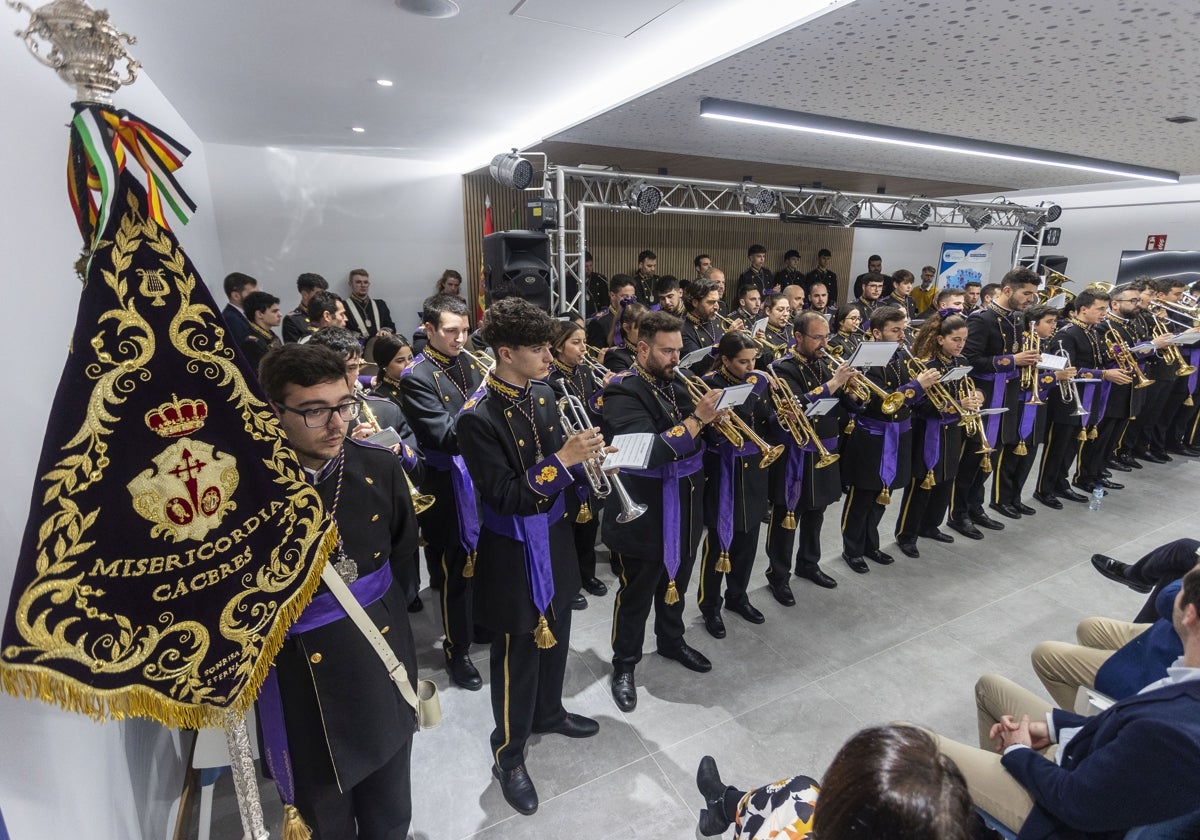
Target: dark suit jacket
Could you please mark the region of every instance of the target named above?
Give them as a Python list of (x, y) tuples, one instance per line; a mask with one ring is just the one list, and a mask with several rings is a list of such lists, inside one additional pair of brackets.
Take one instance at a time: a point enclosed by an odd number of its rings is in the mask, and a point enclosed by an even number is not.
[(226, 304), (221, 313), (228, 335), (226, 344), (241, 347), (251, 331), (250, 324), (243, 312), (230, 304)]
[(1030, 792), (1035, 804), (1019, 835), (1019, 840), (1120, 840), (1129, 828), (1152, 824), (1196, 811), (1200, 806), (1195, 780), (1200, 776), (1200, 681), (1190, 681), (1127, 698), (1090, 719), (1057, 709), (1053, 712), (1056, 729), (1083, 727), (1067, 744), (1059, 766), (1032, 750), (1015, 750), (1001, 758), (1004, 768)]

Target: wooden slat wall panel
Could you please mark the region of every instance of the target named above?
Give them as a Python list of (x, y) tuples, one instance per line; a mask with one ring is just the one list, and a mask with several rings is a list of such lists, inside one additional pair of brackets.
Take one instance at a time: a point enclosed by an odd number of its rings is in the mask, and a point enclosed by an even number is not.
[[(779, 270), (784, 252), (794, 248), (801, 253), (802, 267), (807, 271), (815, 266), (817, 250), (827, 248), (833, 252), (832, 268), (838, 275), (841, 295), (848, 293), (854, 230), (845, 228), (781, 223), (776, 216), (708, 216), (662, 213), (647, 217), (633, 211), (588, 210), (586, 214), (586, 243), (595, 260), (595, 269), (608, 276), (621, 272), (633, 273), (640, 250), (651, 249), (658, 255), (658, 274), (672, 274), (686, 281), (694, 276), (693, 259), (698, 253), (708, 253), (726, 273), (728, 295), (734, 296), (737, 277), (748, 265), (746, 249), (754, 243), (768, 248), (768, 267)], [(473, 295), (478, 295), (478, 275), (482, 260), (482, 231), (485, 195), (492, 198), (493, 221), (497, 232), (513, 228), (513, 208), (517, 206), (523, 226), (525, 200), (535, 193), (522, 193), (499, 186), (487, 173), (473, 173), (463, 177), (466, 263)]]

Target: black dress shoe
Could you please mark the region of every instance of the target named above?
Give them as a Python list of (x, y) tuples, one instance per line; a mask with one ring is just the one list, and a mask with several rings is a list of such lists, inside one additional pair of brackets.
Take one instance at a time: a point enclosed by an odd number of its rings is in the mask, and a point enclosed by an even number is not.
[(971, 520), (961, 520), (951, 519), (947, 521), (947, 526), (966, 537), (976, 540), (982, 540), (984, 536)]
[(599, 730), (599, 725), (597, 721), (581, 715), (571, 713), (567, 713), (564, 719), (558, 723), (547, 727), (534, 726), (532, 732), (539, 734), (557, 734), (572, 738), (587, 738), (596, 734)]
[(731, 602), (726, 599), (725, 608), (737, 614), (750, 623), (758, 625), (765, 623), (765, 616), (756, 608), (752, 605), (748, 599), (744, 598), (742, 600)]
[(1091, 562), (1095, 569), (1108, 579), (1118, 582), (1141, 594), (1147, 594), (1152, 590), (1152, 586), (1132, 581), (1126, 576), (1129, 565), (1110, 557), (1100, 554), (1094, 554), (1091, 558)]
[(1097, 482), (1101, 487), (1113, 490), (1118, 490), (1126, 488), (1124, 484), (1118, 483), (1106, 478), (1102, 478)]
[(1050, 493), (1045, 493), (1034, 491), (1033, 498), (1040, 503), (1052, 509), (1059, 510), (1063, 508), (1062, 504), (1054, 494)]
[(1130, 453), (1126, 452), (1121, 452), (1116, 455), (1115, 460), (1133, 469), (1142, 469), (1143, 465)]
[(606, 584), (595, 576), (584, 580), (582, 584), (585, 591), (589, 594), (598, 597), (606, 595), (608, 591)]
[(822, 570), (816, 565), (805, 565), (800, 568), (800, 570), (795, 573), (797, 577), (808, 580), (817, 585), (823, 588), (832, 589), (837, 587), (837, 581)]
[(1151, 454), (1156, 458), (1161, 459), (1159, 463), (1165, 463), (1173, 461), (1173, 457), (1164, 450), (1153, 450)]
[(407, 605), (407, 613), (414, 613), (421, 612), (424, 608), (423, 602), (421, 600), (419, 594)]
[(1004, 530), (1005, 526), (997, 521), (992, 519), (984, 512), (980, 511), (979, 513), (974, 513), (970, 514), (970, 518), (973, 523), (979, 527), (991, 530), (999, 531)]
[(928, 531), (919, 532), (918, 536), (936, 541), (937, 542), (949, 544), (954, 542), (954, 537), (936, 528)]
[(1012, 506), (1020, 513), (1025, 516), (1032, 516), (1036, 514), (1036, 509), (1030, 506), (1024, 504), (1017, 500)]
[(499, 780), (504, 799), (516, 810), (523, 815), (532, 815), (538, 810), (538, 799), (536, 791), (523, 763), (509, 770), (503, 770), (494, 764), (492, 770), (493, 776)]
[(1021, 513), (1014, 505), (1003, 503), (993, 503), (988, 506), (1009, 519), (1020, 519)]
[(1151, 463), (1162, 464), (1168, 462), (1166, 458), (1150, 451), (1141, 451), (1134, 454), (1137, 459)]
[(881, 565), (889, 565), (894, 563), (894, 558), (890, 555), (877, 549), (872, 551), (868, 551), (864, 556)]
[(1085, 503), (1089, 501), (1089, 496), (1069, 489), (1066, 490), (1058, 491), (1055, 496), (1068, 500), (1081, 503)]
[(1131, 472), (1133, 468), (1115, 458), (1113, 458), (1108, 461), (1106, 465), (1108, 469), (1124, 472)]
[(733, 821), (725, 813), (724, 801), (726, 793), (729, 789), (721, 780), (715, 761), (711, 756), (703, 756), (697, 770), (696, 782), (698, 790), (704, 798), (706, 807), (700, 812), (699, 831), (704, 836), (711, 837), (723, 834)]
[(862, 557), (851, 557), (843, 553), (841, 556), (851, 570), (858, 574), (867, 574), (870, 570), (866, 563)]
[(796, 602), (793, 594), (788, 583), (786, 582), (779, 583), (768, 580), (769, 589), (777, 602), (784, 606), (794, 606)]
[(723, 619), (719, 612), (713, 611), (707, 611), (703, 613), (704, 625), (708, 633), (716, 639), (721, 639), (726, 637), (727, 633)]
[(447, 671), (452, 681), (458, 686), (471, 691), (479, 690), (483, 684), (482, 678), (466, 652), (452, 656), (447, 655)]
[(588, 604), (586, 597), (580, 593), (578, 593), (571, 599), (570, 606), (571, 610), (587, 610)]
[(912, 558), (920, 558), (920, 553), (915, 542), (898, 542), (898, 549), (906, 556)]
[(711, 671), (711, 663), (703, 654), (691, 647), (685, 642), (681, 641), (679, 647), (674, 650), (657, 649), (659, 655), (678, 662), (688, 669), (698, 673), (705, 673)]
[(637, 707), (637, 696), (633, 668), (629, 666), (615, 666), (611, 684), (611, 693), (619, 709), (623, 712), (631, 712)]
[(1200, 447), (1195, 446), (1188, 444), (1181, 444), (1181, 454), (1187, 457), (1200, 457)]

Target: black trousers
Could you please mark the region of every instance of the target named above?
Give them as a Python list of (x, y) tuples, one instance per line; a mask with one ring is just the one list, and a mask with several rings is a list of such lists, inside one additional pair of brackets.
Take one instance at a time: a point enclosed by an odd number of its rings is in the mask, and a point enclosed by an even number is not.
[(938, 529), (947, 511), (954, 483), (948, 480), (935, 484), (931, 489), (922, 489), (920, 485), (924, 477), (914, 477), (905, 491), (896, 525), (895, 535), (899, 543), (912, 543), (922, 533)]
[(860, 488), (851, 486), (844, 503), (841, 526), (844, 554), (849, 557), (862, 557), (869, 552), (878, 551), (880, 546), (878, 527), (886, 510), (885, 506), (875, 501), (880, 491)]
[[(721, 549), (720, 542), (714, 529), (710, 528), (706, 534), (702, 549), (700, 582), (698, 594), (698, 606), (702, 612), (718, 612), (724, 603), (740, 603), (747, 600), (747, 590), (757, 550), (760, 525), (756, 525), (751, 531), (734, 531), (729, 548), (730, 572), (724, 573), (716, 571)], [(725, 593), (723, 599), (720, 590), (723, 577), (725, 584)]]
[(1190, 393), (1188, 387), (1189, 377), (1179, 376), (1170, 385), (1162, 412), (1151, 418), (1152, 425), (1150, 429), (1151, 448), (1156, 452), (1164, 451), (1168, 446), (1177, 446), (1179, 439), (1173, 436), (1174, 423), (1178, 414), (1187, 411), (1183, 405)]
[(525, 745), (533, 729), (545, 729), (563, 721), (567, 714), (562, 704), (562, 692), (570, 641), (572, 610), (567, 609), (546, 618), (557, 644), (544, 650), (537, 646), (532, 632), (513, 634), (497, 634), (491, 642), (490, 673), (490, 686), (493, 717), (496, 726), (490, 737), (493, 761), (503, 770), (510, 770), (524, 763)]
[(1114, 453), (1115, 442), (1119, 437), (1120, 428), (1129, 421), (1125, 418), (1103, 418), (1096, 428), (1096, 438), (1088, 440), (1081, 448), (1076, 476), (1079, 482), (1095, 482), (1102, 478), (1101, 472), (1105, 469), (1108, 459)]
[(817, 567), (821, 558), (821, 546), (820, 541), (826, 507), (810, 510), (800, 509), (794, 513), (797, 524), (796, 530), (789, 530), (782, 527), (787, 512), (782, 505), (773, 505), (766, 545), (768, 564), (766, 575), (769, 582), (787, 583), (793, 570), (792, 552), (799, 535), (799, 548), (795, 551), (794, 570), (799, 575), (803, 570)]
[(1020, 501), (1022, 490), (1034, 463), (1037, 443), (1026, 443), (1027, 451), (1025, 455), (1016, 454), (1016, 444), (1007, 444), (999, 448), (993, 455), (994, 466), (991, 499), (993, 504), (1013, 504)]
[[(329, 768), (330, 778), (313, 778), (296, 767), (295, 782), (296, 806), (313, 832), (313, 840), (406, 840), (411, 820), (411, 797), (410, 774), (411, 737), (390, 760), (349, 790), (341, 791)], [(321, 737), (320, 733), (313, 732), (313, 737)]]
[(682, 561), (675, 580), (678, 602), (668, 605), (665, 600), (670, 581), (661, 555), (650, 558), (640, 558), (622, 553), (616, 555), (619, 567), (619, 587), (615, 598), (612, 637), (614, 666), (621, 665), (632, 667), (641, 661), (646, 622), (652, 606), (655, 614), (654, 629), (658, 650), (677, 651), (683, 643), (685, 595), (694, 563), (691, 553)]
[(1200, 547), (1200, 539), (1181, 538), (1155, 548), (1141, 558), (1127, 570), (1126, 575), (1131, 580), (1154, 587), (1142, 609), (1134, 619), (1135, 623), (1155, 622), (1160, 617), (1155, 607), (1155, 601), (1163, 588), (1168, 584), (1180, 578), (1194, 567), (1198, 561), (1197, 552)]
[(983, 454), (977, 452), (977, 437), (965, 440), (956, 478), (952, 485), (953, 489), (950, 498), (950, 517), (956, 519), (964, 519), (983, 513), (984, 485), (988, 476), (982, 469)]
[(1182, 405), (1175, 415), (1168, 432), (1168, 444), (1176, 447), (1182, 443), (1190, 443), (1192, 431), (1196, 424), (1197, 414), (1200, 409), (1200, 401), (1192, 393), (1193, 406)]
[(582, 580), (586, 581), (596, 577), (596, 536), (600, 525), (599, 511), (592, 509), (593, 518), (587, 523), (573, 523), (573, 537)]
[(1135, 452), (1147, 449), (1158, 452), (1153, 443), (1153, 429), (1156, 419), (1165, 411), (1174, 383), (1172, 379), (1164, 381), (1155, 381), (1154, 385), (1145, 390), (1145, 400), (1137, 416), (1136, 420), (1132, 421), (1126, 437), (1127, 448)]
[(1067, 478), (1068, 470), (1079, 449), (1080, 443), (1076, 438), (1082, 427), (1050, 422), (1047, 428), (1047, 437), (1042, 456), (1037, 484), (1037, 491), (1043, 493), (1055, 493), (1070, 490)]

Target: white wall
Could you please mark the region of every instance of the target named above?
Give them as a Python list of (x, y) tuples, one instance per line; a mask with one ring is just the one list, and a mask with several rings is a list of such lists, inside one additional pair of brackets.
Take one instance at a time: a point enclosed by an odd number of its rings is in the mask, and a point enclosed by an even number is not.
[(470, 277), (464, 266), (462, 186), (461, 175), (442, 171), (422, 162), (353, 155), (209, 144), (207, 149), (223, 254), (228, 271), (242, 271), (257, 278), (261, 288), (283, 298), (285, 311), (293, 308), (298, 298), (294, 281), (300, 272), (318, 272), (330, 282), (332, 290), (345, 296), (348, 271), (359, 266), (368, 270), (372, 281), (371, 294), (387, 302), (401, 332), (412, 333), (421, 301), (432, 293), (435, 281), (447, 267)]
[[(7, 489), (0, 497), (0, 606), (7, 605), (18, 547), (26, 521), (46, 417), (65, 359), (80, 288), (71, 268), (81, 246), (64, 185), (72, 91), (49, 70), (36, 63), (10, 31), (19, 20), (5, 9), (0, 17), (0, 78), (4, 79), (5, 105), (12, 116), (0, 130), (0, 158), (6, 163), (6, 192), (0, 207), (0, 278), (18, 317), (9, 318), (0, 335), (0, 357), (8, 361), (4, 424), (6, 442), (0, 449), (0, 473)], [(41, 703), (18, 700), (0, 693), (0, 806), (13, 840), (78, 837), (96, 840), (166, 837), (169, 806), (180, 785), (178, 745), (170, 732), (144, 721), (100, 725)], [(196, 138), (147, 78), (121, 94), (117, 103), (157, 125), (196, 152), (181, 172), (181, 182), (201, 208), (198, 219), (178, 233), (199, 271), (211, 277), (223, 274), (202, 151)]]
[[(1115, 280), (1122, 250), (1144, 250), (1148, 234), (1167, 234), (1167, 250), (1200, 250), (1200, 178), (1192, 177), (1176, 185), (1147, 185), (1143, 182), (1131, 182), (1078, 189), (1034, 190), (1003, 194), (1018, 204), (1035, 205), (1043, 200), (1061, 205), (1064, 214), (1053, 226), (1062, 228), (1060, 245), (1044, 248), (1042, 252), (1069, 257), (1066, 273), (1079, 288), (1091, 282)], [(966, 229), (931, 228), (921, 233), (865, 229), (855, 230), (852, 277), (865, 270), (868, 255), (880, 253), (887, 273), (906, 267), (918, 276), (921, 265), (937, 263), (940, 244), (945, 241), (993, 242), (992, 273), (997, 280), (1010, 263), (1015, 236), (1012, 232), (984, 230), (976, 233)], [(963, 197), (974, 200), (992, 200), (993, 194)]]

